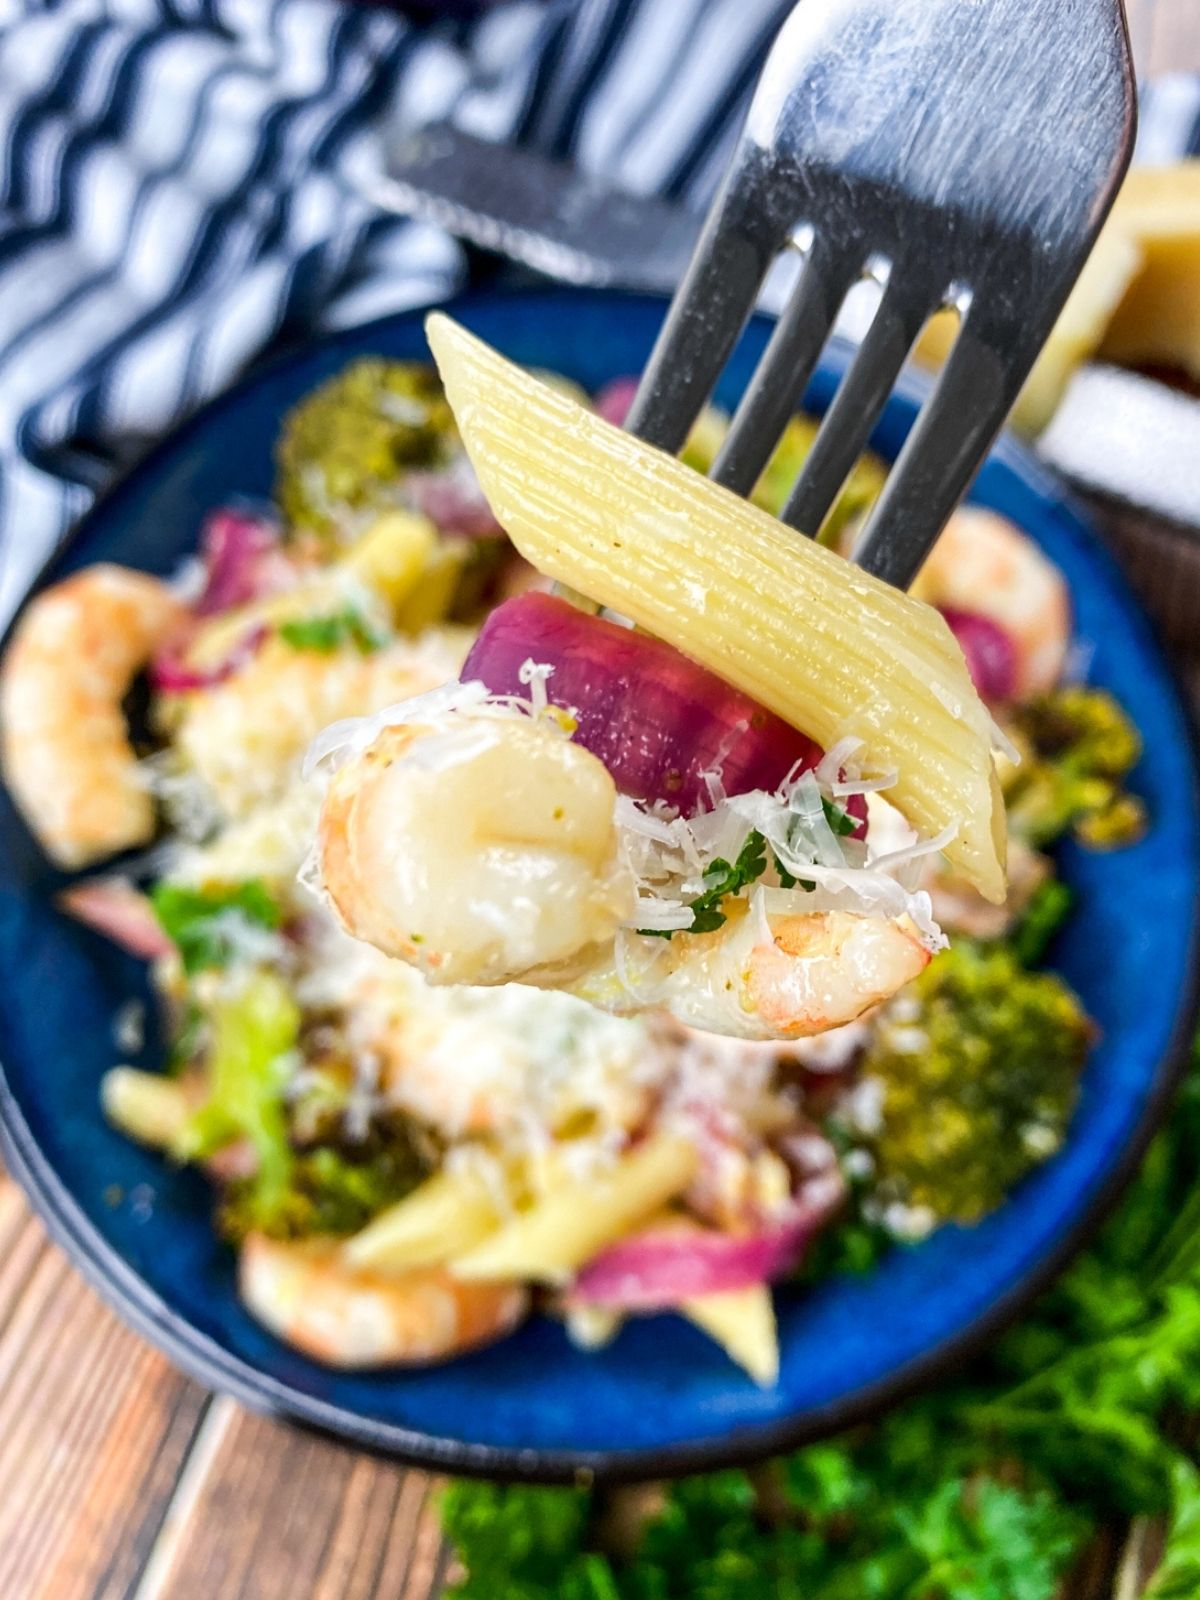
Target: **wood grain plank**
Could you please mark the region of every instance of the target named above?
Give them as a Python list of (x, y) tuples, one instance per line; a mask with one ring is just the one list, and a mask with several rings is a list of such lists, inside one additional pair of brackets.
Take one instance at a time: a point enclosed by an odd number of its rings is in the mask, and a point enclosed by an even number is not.
[(0, 1594), (10, 1600), (121, 1600), (141, 1569), (207, 1400), (203, 1391), (179, 1375), (117, 1320), (77, 1277), (28, 1212), (14, 1184), (0, 1174)]
[(244, 1411), (224, 1400), (216, 1402), (204, 1430), (216, 1429), (220, 1435), (207, 1450), (203, 1433), (196, 1450), (206, 1454), (202, 1480), (180, 1485), (188, 1503), (170, 1512), (134, 1600), (311, 1600), (425, 1600), (440, 1591), (444, 1561), (440, 1533), (429, 1503), (431, 1479)]

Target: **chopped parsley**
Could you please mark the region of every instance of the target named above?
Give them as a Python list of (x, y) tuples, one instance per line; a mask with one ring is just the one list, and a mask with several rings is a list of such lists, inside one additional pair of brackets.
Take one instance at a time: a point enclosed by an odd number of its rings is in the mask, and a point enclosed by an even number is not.
[(280, 927), (282, 916), (279, 905), (259, 880), (249, 880), (227, 889), (207, 891), (162, 881), (151, 892), (152, 905), (159, 924), (179, 950), (185, 973), (191, 976), (202, 971), (227, 966), (232, 958), (236, 934), (230, 926), (230, 918), (240, 918), (251, 925), (273, 931)]
[[(767, 869), (767, 845), (763, 833), (753, 828), (748, 834), (736, 859), (732, 864), (723, 857), (714, 858), (703, 874), (704, 890), (689, 903), (693, 921), (685, 929), (638, 929), (641, 935), (670, 939), (675, 932), (699, 933), (716, 931), (725, 924), (728, 915), (720, 908), (723, 901), (760, 878)], [(859, 824), (846, 810), (823, 796), (822, 805), (826, 819), (835, 835), (843, 838), (853, 833)], [(772, 858), (782, 888), (789, 889), (798, 886), (811, 891), (815, 885), (798, 878), (788, 871), (773, 850)]]
[(318, 616), (294, 619), (281, 624), (278, 631), (281, 638), (295, 649), (329, 654), (348, 643), (353, 644), (362, 654), (369, 654), (381, 648), (386, 640), (357, 609), (348, 606), (341, 610)]
[(854, 833), (858, 825), (857, 821), (847, 810), (828, 798), (822, 797), (822, 805), (825, 817), (833, 833), (839, 837), (847, 837)]
[(722, 857), (714, 858), (703, 874), (704, 890), (689, 903), (693, 922), (684, 930), (638, 930), (643, 934), (670, 939), (676, 931), (698, 933), (714, 931), (724, 925), (727, 919), (720, 907), (722, 901), (762, 876), (767, 866), (765, 838), (758, 830), (750, 830), (736, 859), (732, 864)]

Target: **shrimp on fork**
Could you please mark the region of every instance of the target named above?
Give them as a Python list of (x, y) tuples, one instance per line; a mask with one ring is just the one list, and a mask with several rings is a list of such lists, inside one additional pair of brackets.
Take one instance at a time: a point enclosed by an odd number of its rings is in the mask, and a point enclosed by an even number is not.
[(186, 607), (164, 583), (150, 576), (108, 563), (82, 570), (33, 599), (18, 624), (0, 672), (0, 748), (6, 780), (27, 822), (51, 857), (62, 867), (78, 868), (146, 841), (155, 827), (154, 799), (140, 772), (122, 709), (122, 700), (138, 670), (186, 622)]
[[(676, 934), (664, 952), (653, 957), (644, 978), (627, 986), (624, 999), (610, 998), (610, 1008), (622, 1012), (659, 1005), (690, 1027), (751, 1040), (792, 1040), (813, 1036), (850, 1023), (918, 976), (931, 957), (908, 918), (886, 918), (841, 911), (756, 916), (736, 905), (724, 926), (714, 933)], [(588, 999), (612, 992), (610, 973), (586, 975), (573, 986), (574, 992)]]
[(530, 720), (450, 717), (443, 720), (385, 727), (370, 748), (335, 774), (323, 807), (318, 834), (318, 857), (324, 886), (346, 931), (415, 966), (433, 983), (497, 984), (542, 974), (548, 978), (585, 963), (635, 909), (633, 877), (619, 860), (614, 812), (617, 791), (609, 773), (590, 752)]
[(755, 916), (745, 900), (729, 901), (726, 923), (714, 933), (678, 933), (665, 942), (636, 934), (636, 878), (621, 852), (614, 780), (596, 756), (537, 719), (450, 714), (382, 728), (372, 744), (336, 771), (324, 802), (318, 833), (317, 866), (325, 890), (346, 932), (417, 967), (432, 983), (521, 983), (564, 991), (620, 1015), (662, 1008), (687, 1024), (748, 1039), (794, 1039), (849, 1022), (918, 975), (930, 956), (908, 918), (834, 910)]

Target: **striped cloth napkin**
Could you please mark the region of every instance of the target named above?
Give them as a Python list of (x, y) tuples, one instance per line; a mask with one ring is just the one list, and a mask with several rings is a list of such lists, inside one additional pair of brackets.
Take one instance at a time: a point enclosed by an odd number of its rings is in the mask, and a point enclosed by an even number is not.
[[(380, 160), (385, 140), (445, 116), (488, 138), (517, 140), (576, 163), (636, 192), (657, 192), (701, 208), (714, 187), (767, 46), (794, 0), (499, 0), (475, 15), (434, 18), (329, 0), (0, 0), (0, 148), (4, 157), (0, 217), (0, 619), (8, 612), (62, 533), (124, 464), (273, 345), (448, 295), (465, 280), (463, 251), (439, 232), (383, 214), (359, 197), (354, 178)], [(1140, 150), (1159, 161), (1194, 145), (1200, 125), (1200, 86), (1190, 79), (1164, 79), (1145, 100)]]

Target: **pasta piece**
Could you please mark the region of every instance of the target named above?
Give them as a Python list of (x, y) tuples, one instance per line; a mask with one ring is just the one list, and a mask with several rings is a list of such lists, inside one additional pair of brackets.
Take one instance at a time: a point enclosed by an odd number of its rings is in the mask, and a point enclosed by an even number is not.
[(107, 1119), (138, 1142), (157, 1149), (169, 1150), (182, 1135), (194, 1110), (183, 1084), (177, 1079), (120, 1065), (106, 1072), (101, 1082), (101, 1103)]
[(710, 1336), (722, 1347), (732, 1360), (762, 1387), (772, 1387), (778, 1378), (779, 1362), (778, 1336), (771, 1287), (765, 1283), (742, 1289), (692, 1298), (681, 1303), (678, 1312)]
[(501, 1198), (479, 1172), (443, 1169), (398, 1203), (388, 1208), (342, 1246), (343, 1257), (351, 1268), (393, 1273), (441, 1264), (465, 1252), (499, 1228), (504, 1217)]
[(1005, 835), (1003, 804), (990, 750), (991, 724), (948, 626), (934, 610), (866, 574), (665, 454), (654, 450), (523, 372), (442, 314), (427, 319), (429, 339), (466, 447), (494, 512), (520, 552), (540, 570), (633, 619), (747, 693), (829, 749), (848, 735), (861, 740), (860, 763), (899, 775), (888, 795), (920, 832), (931, 837), (953, 824), (958, 830), (944, 851), (951, 863), (991, 901), (1003, 899)]
[(561, 1284), (597, 1252), (632, 1229), (685, 1189), (697, 1170), (698, 1158), (693, 1146), (675, 1135), (655, 1134), (623, 1155), (611, 1170), (584, 1179), (569, 1181), (545, 1196), (475, 1248), (449, 1264), (453, 1275), (464, 1278), (529, 1280), (550, 1285)]

